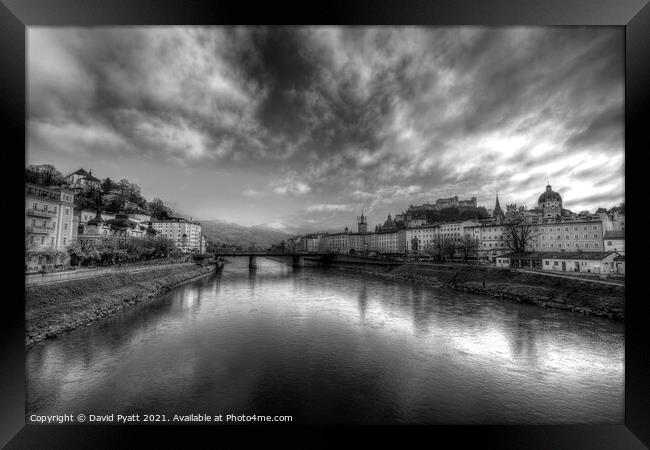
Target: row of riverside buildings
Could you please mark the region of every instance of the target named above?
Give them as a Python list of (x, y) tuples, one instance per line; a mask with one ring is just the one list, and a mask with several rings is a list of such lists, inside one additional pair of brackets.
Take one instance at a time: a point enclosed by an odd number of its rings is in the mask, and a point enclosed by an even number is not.
[[(623, 214), (602, 212), (591, 214), (587, 212), (576, 214), (562, 207), (562, 197), (547, 184), (545, 191), (539, 197), (537, 207), (531, 210), (520, 209), (519, 213), (523, 216), (529, 235), (524, 252), (514, 254), (505, 241), (509, 227), (497, 196), (494, 208), (490, 218), (428, 223), (422, 218), (410, 218), (400, 223), (389, 216), (384, 224), (376, 227), (375, 232), (368, 232), (367, 218), (362, 214), (357, 219), (357, 232), (346, 229), (339, 233), (316, 233), (297, 236), (290, 239), (288, 245), (291, 250), (306, 252), (335, 253), (350, 255), (371, 255), (404, 256), (422, 254), (445, 243), (455, 256), (493, 262), (499, 267), (514, 267), (535, 269), (600, 273), (624, 273), (625, 237), (625, 218)], [(437, 211), (447, 204), (476, 207), (476, 198), (466, 201), (458, 201), (457, 196), (431, 204), (410, 208), (411, 212), (429, 206)]]
[(25, 184), (25, 271), (32, 272), (42, 270), (44, 267), (66, 265), (69, 260), (65, 249), (79, 239), (89, 240), (112, 236), (128, 239), (165, 237), (172, 240), (178, 249), (184, 253), (206, 253), (206, 239), (199, 222), (176, 217), (171, 217), (165, 220), (155, 219), (146, 211), (115, 213), (97, 210), (75, 208), (75, 195), (79, 195), (81, 191), (92, 189), (100, 189), (100, 181), (82, 168), (66, 177), (64, 186), (42, 186), (29, 183)]

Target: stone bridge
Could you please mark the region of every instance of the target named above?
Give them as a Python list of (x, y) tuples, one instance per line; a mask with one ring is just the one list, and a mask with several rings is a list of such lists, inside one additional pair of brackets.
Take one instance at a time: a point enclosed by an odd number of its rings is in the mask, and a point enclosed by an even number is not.
[(295, 267), (303, 267), (305, 259), (317, 261), (324, 265), (329, 265), (333, 263), (352, 263), (363, 264), (386, 265), (398, 265), (402, 263), (374, 258), (358, 257), (349, 256), (333, 253), (315, 253), (298, 252), (258, 251), (218, 251), (214, 253), (215, 257), (249, 257), (249, 268), (256, 268), (256, 261), (258, 256), (263, 257), (283, 257), (292, 258), (292, 265)]

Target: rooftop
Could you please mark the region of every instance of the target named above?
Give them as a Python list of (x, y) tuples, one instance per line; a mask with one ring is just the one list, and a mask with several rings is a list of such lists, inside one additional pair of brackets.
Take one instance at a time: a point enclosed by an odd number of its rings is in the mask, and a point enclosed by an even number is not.
[(68, 176), (72, 175), (76, 175), (89, 176), (90, 174), (82, 168), (79, 169)]
[(418, 229), (435, 228), (439, 228), (439, 224), (425, 224), (427, 225), (423, 225), (415, 227), (407, 228), (408, 229)]
[(151, 223), (187, 223), (191, 224), (200, 225), (200, 223), (195, 221), (191, 221), (187, 219), (179, 217), (171, 217), (167, 219), (152, 219)]

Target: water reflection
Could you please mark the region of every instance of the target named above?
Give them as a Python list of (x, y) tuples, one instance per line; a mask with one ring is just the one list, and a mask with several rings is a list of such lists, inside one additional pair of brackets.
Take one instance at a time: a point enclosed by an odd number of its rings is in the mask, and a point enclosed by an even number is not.
[(359, 309), (361, 321), (365, 320), (365, 313), (367, 308), (368, 298), (367, 293), (366, 284), (364, 281), (359, 292), (358, 301)]
[(34, 347), (27, 354), (27, 412), (78, 412), (224, 412), (292, 414), (298, 422), (393, 423), (623, 423), (623, 326), (613, 321), (494, 300), (453, 291), (345, 273), (335, 268), (293, 268), (289, 263), (258, 259), (258, 269), (250, 271), (244, 258), (236, 258), (221, 271), (92, 326)]

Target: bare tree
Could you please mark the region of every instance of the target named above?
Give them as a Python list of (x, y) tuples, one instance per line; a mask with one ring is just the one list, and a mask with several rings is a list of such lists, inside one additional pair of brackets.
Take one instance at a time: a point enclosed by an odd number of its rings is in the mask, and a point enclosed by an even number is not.
[(443, 254), (445, 247), (445, 241), (443, 237), (438, 233), (436, 233), (433, 238), (433, 242), (425, 245), (422, 249), (423, 252), (429, 255), (434, 257), (435, 260), (441, 260), (445, 254)]
[(441, 253), (446, 257), (453, 259), (455, 255), (458, 246), (456, 240), (453, 238), (442, 238), (442, 249)]
[(460, 248), (462, 252), (464, 260), (467, 261), (472, 255), (478, 260), (478, 238), (474, 237), (469, 234), (464, 234), (464, 235), (460, 244)]
[(55, 167), (49, 164), (42, 165), (31, 165), (25, 168), (25, 182), (33, 183), (45, 186), (59, 186), (64, 183), (64, 179), (62, 173), (58, 171)]
[(530, 243), (534, 240), (536, 236), (533, 225), (525, 216), (522, 211), (517, 209), (515, 205), (508, 205), (504, 223), (502, 238), (504, 246), (514, 253), (524, 253), (530, 247)]

